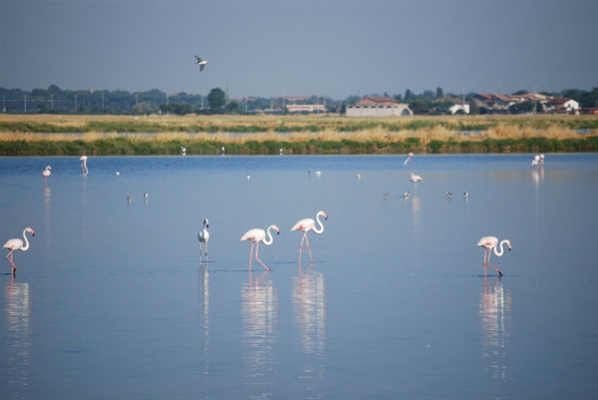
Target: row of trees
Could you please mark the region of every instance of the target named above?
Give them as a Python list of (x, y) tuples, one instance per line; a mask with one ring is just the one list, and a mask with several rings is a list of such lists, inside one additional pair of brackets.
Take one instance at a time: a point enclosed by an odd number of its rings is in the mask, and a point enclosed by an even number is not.
[[(0, 88), (2, 112), (25, 113), (97, 114), (133, 114), (137, 115), (161, 113), (169, 113), (181, 115), (192, 113), (205, 114), (241, 114), (278, 111), (283, 112), (289, 102), (309, 104), (324, 104), (330, 113), (343, 113), (346, 106), (354, 104), (363, 98), (359, 96), (350, 96), (344, 100), (336, 100), (326, 97), (315, 96), (291, 99), (282, 97), (270, 98), (253, 97), (240, 99), (229, 99), (226, 93), (220, 88), (213, 88), (207, 96), (182, 92), (174, 94), (168, 94), (157, 89), (132, 93), (121, 90), (110, 91), (106, 90), (63, 90), (53, 84), (47, 89), (35, 89), (29, 92), (18, 89), (10, 89)], [(390, 95), (384, 92), (383, 95), (408, 104), (415, 114), (446, 114), (452, 105), (465, 103), (470, 105), (470, 114), (480, 113), (473, 99), (476, 93), (460, 94), (445, 94), (442, 88), (438, 87), (435, 91), (427, 90), (420, 94), (415, 94), (408, 88), (404, 94)], [(566, 90), (556, 93), (541, 93), (550, 96), (566, 97), (578, 101), (582, 108), (598, 108), (598, 88), (594, 88), (590, 91), (578, 90)], [(511, 113), (524, 113), (533, 111), (534, 104), (530, 102), (517, 105), (510, 110)], [(513, 94), (528, 93), (522, 90)]]

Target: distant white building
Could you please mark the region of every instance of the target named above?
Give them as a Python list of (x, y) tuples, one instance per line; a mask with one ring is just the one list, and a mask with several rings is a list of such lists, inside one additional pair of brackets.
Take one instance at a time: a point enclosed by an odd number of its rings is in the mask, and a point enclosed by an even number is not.
[(327, 111), (325, 106), (321, 104), (289, 104), (285, 106), (288, 113), (326, 113)]
[(346, 107), (346, 116), (351, 117), (381, 117), (404, 116), (414, 115), (408, 104), (400, 103), (388, 97), (378, 96), (373, 97), (368, 97), (359, 102), (354, 105)]
[(556, 97), (549, 100), (546, 105), (546, 112), (553, 113), (565, 113), (578, 114), (580, 109), (579, 103), (572, 99)]
[(455, 104), (449, 108), (449, 110), (453, 115), (460, 111), (461, 111), (466, 114), (469, 114), (470, 112), (470, 105), (468, 104)]

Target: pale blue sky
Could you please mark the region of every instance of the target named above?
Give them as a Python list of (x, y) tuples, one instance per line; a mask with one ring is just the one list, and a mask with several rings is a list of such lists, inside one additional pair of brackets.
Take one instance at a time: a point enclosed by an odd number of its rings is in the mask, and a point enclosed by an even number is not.
[[(0, 0), (0, 87), (28, 90), (56, 85), (64, 89), (78, 90), (86, 88), (135, 91), (158, 89), (167, 92), (187, 91), (196, 94), (207, 94), (214, 87), (228, 89), (229, 97), (323, 95), (336, 99), (365, 94), (404, 94), (406, 89), (419, 93), (441, 87), (446, 92), (492, 92), (511, 93), (518, 90), (558, 91), (573, 88), (589, 90), (598, 85), (598, 1), (499, 0), (327, 1), (225, 1), (170, 1), (130, 0), (112, 1)], [(210, 61), (201, 74), (194, 62), (195, 54)]]

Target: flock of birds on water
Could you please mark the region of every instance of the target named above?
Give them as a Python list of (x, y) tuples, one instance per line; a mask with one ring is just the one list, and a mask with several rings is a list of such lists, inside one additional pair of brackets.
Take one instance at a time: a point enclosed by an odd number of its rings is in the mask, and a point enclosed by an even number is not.
[[(270, 268), (259, 258), (259, 244), (270, 245), (275, 241), (272, 232), (279, 234), (280, 230), (275, 224), (271, 224), (265, 230), (261, 228), (254, 228), (249, 230), (242, 235), (240, 240), (251, 242), (249, 257), (249, 268), (251, 269), (253, 257), (269, 272)], [(321, 210), (316, 214), (316, 218), (305, 218), (296, 222), (290, 231), (302, 231), (303, 235), (299, 247), (299, 262), (301, 262), (302, 252), (304, 244), (307, 245), (311, 264), (314, 260), (308, 238), (308, 232), (312, 231), (317, 234), (321, 234), (325, 231), (321, 218), (327, 220), (328, 216), (325, 211)], [(510, 240), (506, 239), (501, 241), (495, 236), (483, 236), (476, 245), (483, 248), (484, 252), (483, 258), (484, 276), (486, 276), (486, 267), (490, 267), (496, 270), (499, 276), (503, 275), (502, 271), (490, 262), (492, 252), (498, 257), (503, 256), (505, 247), (510, 251), (512, 247)], [(26, 227), (22, 234), (23, 239), (17, 238), (9, 239), (2, 247), (9, 250), (6, 257), (11, 266), (12, 276), (16, 275), (16, 266), (14, 262), (14, 252), (18, 250), (23, 252), (28, 250), (30, 245), (27, 235), (35, 236), (35, 231), (30, 227)], [(198, 232), (198, 239), (200, 247), (200, 259), (203, 255), (207, 261), (208, 254), (208, 245), (210, 238), (208, 218), (204, 218), (202, 230)], [(404, 166), (409, 166), (410, 170), (409, 180), (414, 184), (414, 192), (417, 193), (417, 184), (423, 181), (422, 177), (413, 172), (412, 165), (413, 153), (408, 153), (407, 158), (404, 162)], [(543, 167), (545, 162), (545, 154), (536, 154), (531, 162), (532, 167)], [(87, 175), (89, 171), (87, 165), (88, 156), (84, 155), (80, 157), (82, 174)], [(51, 174), (52, 168), (49, 164), (41, 173), (45, 182)], [(208, 62), (197, 57), (201, 70)], [(407, 199), (411, 197), (411, 192), (404, 192), (401, 197)], [(444, 195), (448, 198), (452, 198), (453, 194), (444, 190)], [(131, 204), (132, 196), (130, 193), (127, 197), (127, 203)], [(149, 198), (149, 195), (146, 191), (143, 196), (146, 202)], [(387, 197), (390, 192), (384, 191), (382, 196)], [(315, 176), (321, 175), (321, 171), (314, 171)], [(470, 194), (465, 190), (464, 199)], [(187, 154), (185, 148), (181, 155)], [(114, 174), (119, 175), (118, 170)], [(250, 174), (246, 177), (250, 180)]]

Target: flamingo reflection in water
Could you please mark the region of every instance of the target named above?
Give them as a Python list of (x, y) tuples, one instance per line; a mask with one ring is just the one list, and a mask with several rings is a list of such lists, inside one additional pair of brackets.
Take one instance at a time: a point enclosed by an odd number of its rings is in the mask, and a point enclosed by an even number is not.
[[(210, 289), (209, 291), (210, 283), (209, 281), (210, 275), (207, 261), (202, 262), (200, 257), (199, 271), (198, 276), (198, 309), (200, 325), (200, 336), (202, 367), (202, 374), (200, 374), (200, 379), (207, 378), (210, 373), (210, 350), (209, 346), (210, 342)], [(207, 387), (207, 382), (201, 382), (203, 388)]]
[(249, 282), (242, 284), (242, 304), (243, 336), (246, 384), (250, 391), (250, 398), (271, 398), (270, 388), (276, 378), (275, 373), (276, 369), (275, 348), (277, 340), (278, 312), (278, 290), (268, 278), (269, 270), (264, 270), (254, 279), (253, 271), (249, 270)]
[(492, 378), (504, 381), (509, 377), (509, 372), (506, 364), (512, 330), (512, 297), (510, 291), (504, 289), (499, 276), (489, 282), (485, 276), (483, 291), (480, 295), (479, 310), (483, 336), (482, 341), (482, 354), (484, 358), (488, 359), (487, 365)]
[[(326, 378), (325, 359), (326, 317), (326, 285), (323, 273), (316, 271), (312, 271), (312, 263), (304, 270), (299, 262), (299, 275), (293, 278), (293, 290), (292, 294), (295, 328), (302, 355), (301, 359), (304, 364), (301, 370), (300, 380), (305, 383), (311, 394), (319, 397), (325, 392), (323, 387)], [(316, 392), (321, 389), (321, 393)]]
[(12, 277), (6, 281), (4, 292), (5, 302), (0, 325), (3, 331), (3, 348), (2, 353), (10, 362), (8, 368), (3, 370), (2, 379), (2, 392), (8, 398), (23, 398), (30, 395), (31, 375), (30, 367), (32, 363), (32, 308), (29, 283), (16, 283), (16, 278)]

